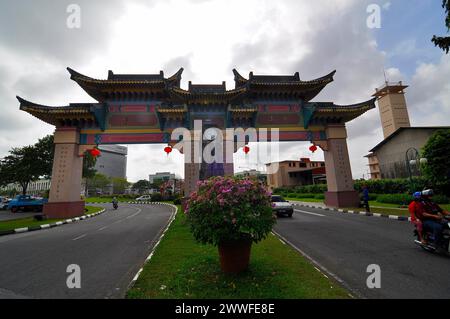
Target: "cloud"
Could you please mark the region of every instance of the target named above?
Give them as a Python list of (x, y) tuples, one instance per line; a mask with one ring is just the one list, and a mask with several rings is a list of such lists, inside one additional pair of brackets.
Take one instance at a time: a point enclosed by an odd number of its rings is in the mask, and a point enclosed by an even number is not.
[(409, 112), (412, 118), (413, 125), (419, 126), (442, 125), (446, 126), (450, 125), (450, 60), (450, 55), (443, 55), (441, 59), (438, 63), (423, 63), (418, 66), (411, 80), (411, 84), (407, 92), (407, 99), (409, 107)]
[(81, 8), (81, 29), (68, 29), (67, 20), (70, 14), (67, 10), (68, 6), (75, 2), (68, 0), (45, 0), (35, 1), (31, 0), (13, 1), (1, 1), (0, 8), (0, 42), (11, 50), (18, 52), (23, 52), (30, 56), (34, 54), (61, 61), (69, 61), (75, 63), (91, 57), (100, 49), (107, 46), (109, 39), (107, 35), (118, 16), (122, 13), (124, 2), (117, 0), (108, 0), (107, 6), (103, 1), (76, 0), (76, 4)]

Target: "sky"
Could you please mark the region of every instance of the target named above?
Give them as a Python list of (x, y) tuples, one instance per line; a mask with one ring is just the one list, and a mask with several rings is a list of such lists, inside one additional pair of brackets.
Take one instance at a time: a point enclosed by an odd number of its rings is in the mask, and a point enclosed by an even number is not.
[[(444, 14), (440, 0), (244, 0), (95, 0), (20, 0), (1, 0), (0, 5), (0, 157), (5, 156), (10, 148), (32, 144), (42, 137), (53, 132), (54, 128), (19, 110), (16, 95), (37, 103), (58, 106), (79, 102), (95, 102), (76, 83), (70, 80), (66, 66), (95, 78), (106, 78), (109, 69), (117, 73), (158, 73), (162, 69), (167, 76), (175, 73), (180, 67), (184, 68), (182, 87), (186, 88), (189, 80), (195, 83), (220, 83), (227, 80), (227, 89), (234, 88), (232, 69), (236, 68), (245, 77), (251, 70), (256, 74), (293, 74), (298, 71), (302, 80), (314, 79), (337, 69), (335, 81), (325, 88), (315, 101), (331, 101), (337, 104), (351, 104), (368, 100), (377, 88), (384, 84), (384, 72), (389, 81), (402, 81), (410, 86), (405, 93), (413, 126), (450, 125), (450, 57), (431, 43), (433, 34), (445, 35)], [(368, 170), (365, 154), (383, 139), (378, 110), (376, 109), (347, 124), (349, 150), (354, 178), (368, 177)], [(183, 177), (183, 156), (174, 152), (167, 157), (163, 151), (164, 145), (130, 145), (127, 172), (128, 180), (134, 182), (156, 172), (171, 171)], [(307, 142), (280, 144), (279, 160), (295, 160), (303, 156), (322, 161), (323, 153), (319, 151), (312, 155)], [(262, 167), (250, 162), (242, 151), (235, 155), (235, 171)], [(80, 28), (67, 28), (67, 21), (73, 11), (67, 11), (70, 4), (76, 4), (80, 10)], [(370, 28), (367, 19), (374, 13), (367, 8), (375, 3), (380, 9), (380, 28)]]

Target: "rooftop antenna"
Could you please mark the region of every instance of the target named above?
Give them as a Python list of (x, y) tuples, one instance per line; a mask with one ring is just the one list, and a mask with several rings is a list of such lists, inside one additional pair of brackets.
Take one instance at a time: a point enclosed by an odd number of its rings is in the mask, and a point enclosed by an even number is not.
[(388, 78), (387, 77), (385, 68), (383, 68), (384, 77), (385, 79), (385, 83), (388, 84)]

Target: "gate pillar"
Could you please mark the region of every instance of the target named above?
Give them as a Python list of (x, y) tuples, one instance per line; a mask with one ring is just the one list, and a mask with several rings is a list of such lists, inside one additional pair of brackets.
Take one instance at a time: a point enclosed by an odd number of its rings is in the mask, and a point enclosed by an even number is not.
[(84, 215), (84, 207), (85, 203), (81, 199), (80, 193), (81, 189), (83, 162), (83, 158), (80, 154), (79, 145), (79, 131), (74, 128), (57, 128), (54, 135), (54, 140), (55, 148), (50, 191), (49, 203), (45, 204), (43, 212), (48, 218), (70, 218)]
[(360, 202), (358, 192), (354, 191), (354, 186), (349, 157), (347, 143), (347, 134), (345, 125), (330, 125), (326, 127), (327, 140), (326, 147), (322, 147), (324, 152), (328, 190), (325, 194), (325, 204), (328, 206), (341, 208), (348, 207), (358, 207)]

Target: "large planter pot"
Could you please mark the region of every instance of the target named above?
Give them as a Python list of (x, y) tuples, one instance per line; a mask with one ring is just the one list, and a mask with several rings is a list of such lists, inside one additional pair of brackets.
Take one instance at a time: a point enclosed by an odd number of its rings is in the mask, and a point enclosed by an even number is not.
[(250, 259), (250, 255), (252, 243), (252, 241), (248, 240), (242, 240), (240, 241), (226, 242), (219, 244), (218, 248), (219, 252), (220, 259), (220, 263), (222, 271), (226, 273), (239, 273), (245, 271), (248, 267)]

